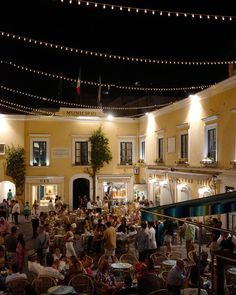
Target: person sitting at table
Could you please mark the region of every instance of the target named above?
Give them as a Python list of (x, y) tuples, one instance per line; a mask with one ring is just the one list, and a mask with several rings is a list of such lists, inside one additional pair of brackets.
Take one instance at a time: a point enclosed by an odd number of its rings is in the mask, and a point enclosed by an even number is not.
[(100, 223), (98, 223), (96, 227), (94, 232), (93, 243), (93, 247), (94, 251), (96, 254), (94, 258), (94, 267), (98, 266), (97, 265), (97, 263), (101, 255), (102, 251), (102, 245), (104, 238), (103, 234), (104, 230), (104, 225)]
[(0, 270), (5, 268), (6, 264), (5, 255), (5, 250), (3, 246), (0, 246)]
[(149, 272), (147, 266), (144, 264), (141, 269), (141, 275), (142, 276), (138, 277), (137, 283), (138, 281), (138, 294), (141, 295), (145, 295), (155, 290), (161, 289), (160, 288), (160, 279), (156, 276), (158, 275)]
[(83, 266), (81, 261), (76, 257), (75, 256), (71, 256), (70, 260), (70, 264), (67, 274), (67, 282), (69, 282), (72, 277), (77, 274), (86, 274), (86, 272)]
[(121, 222), (122, 223), (118, 226), (117, 231), (118, 232), (123, 232), (125, 234), (127, 232), (127, 228), (126, 219), (125, 217), (122, 217)]
[(10, 281), (14, 280), (19, 279), (27, 279), (27, 275), (24, 273), (20, 273), (19, 269), (17, 264), (12, 264), (11, 268), (12, 272), (12, 273), (7, 275), (5, 282), (7, 285)]
[(37, 261), (37, 254), (36, 250), (32, 249), (33, 250), (29, 250), (27, 254), (28, 260), (28, 268), (29, 272), (33, 272), (35, 274), (40, 275), (43, 269), (43, 266), (39, 263)]
[(135, 294), (139, 294), (137, 293), (138, 291), (136, 286), (132, 287), (132, 282), (133, 282), (131, 277), (130, 275), (126, 275), (124, 279), (124, 286), (116, 293), (114, 294), (117, 295), (122, 295)]
[(98, 266), (98, 270), (96, 274), (95, 278), (98, 283), (103, 283), (104, 287), (106, 290), (106, 294), (113, 294), (116, 290), (116, 281), (114, 276), (111, 270), (109, 263), (107, 259), (104, 259)]
[(167, 287), (169, 291), (173, 295), (179, 295), (181, 294), (180, 291), (185, 281), (184, 270), (184, 262), (181, 258), (176, 261), (176, 265), (172, 267), (167, 276)]
[(53, 268), (53, 266), (54, 260), (52, 255), (48, 255), (46, 260), (47, 264), (47, 266), (43, 267), (43, 268), (40, 274), (43, 275), (51, 276), (52, 277), (58, 280), (63, 281), (64, 279), (64, 275), (61, 274), (57, 269)]
[(82, 254), (80, 258), (80, 260), (84, 269), (87, 275), (88, 274), (89, 276), (93, 276), (93, 271), (91, 267), (92, 267), (92, 264), (93, 260), (89, 258), (89, 256), (85, 254)]
[(235, 236), (234, 236), (227, 232), (222, 232), (219, 238), (218, 237), (217, 243), (220, 247), (221, 250), (228, 251), (232, 253), (235, 250), (236, 246), (236, 240)]

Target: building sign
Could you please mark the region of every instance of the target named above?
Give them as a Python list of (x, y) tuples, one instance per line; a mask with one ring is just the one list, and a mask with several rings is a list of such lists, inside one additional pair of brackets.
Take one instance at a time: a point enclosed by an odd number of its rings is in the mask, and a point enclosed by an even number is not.
[(103, 111), (104, 110), (98, 109), (94, 109), (76, 108), (60, 108), (59, 113), (61, 115), (72, 117), (99, 117), (104, 116)]
[(69, 149), (67, 148), (52, 148), (52, 158), (69, 158), (70, 154), (69, 156)]

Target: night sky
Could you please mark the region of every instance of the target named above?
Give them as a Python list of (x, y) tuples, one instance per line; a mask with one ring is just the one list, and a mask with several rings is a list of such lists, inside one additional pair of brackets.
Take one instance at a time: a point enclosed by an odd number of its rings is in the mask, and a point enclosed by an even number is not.
[[(2, 0), (0, 6), (1, 31), (55, 44), (91, 51), (117, 55), (173, 61), (219, 61), (236, 60), (236, 19), (230, 22), (226, 21), (203, 20), (171, 16), (148, 15), (124, 12), (116, 10), (88, 7), (84, 4), (79, 6), (74, 0), (74, 5), (69, 5), (69, 0), (46, 0), (16, 1)], [(188, 87), (214, 84), (228, 77), (228, 65), (200, 66), (166, 65), (131, 62), (78, 54), (43, 46), (35, 45), (1, 36), (0, 41), (0, 60), (10, 62), (29, 68), (76, 79), (81, 67), (81, 80), (99, 82), (100, 75), (102, 83), (131, 86), (165, 88)], [(1, 62), (0, 67), (0, 78), (2, 86), (45, 97), (44, 101), (0, 89), (0, 99), (31, 107), (56, 107), (63, 106), (63, 101), (87, 105), (97, 105), (98, 86), (81, 85), (81, 97), (77, 96), (75, 89), (75, 82), (69, 81), (62, 81), (24, 71), (8, 65)], [(156, 91), (139, 91), (128, 89), (117, 89), (113, 87), (102, 87), (101, 106), (125, 106), (156, 105), (172, 102), (186, 97), (190, 94), (200, 90)], [(218, 3), (207, 1), (133, 1), (107, 1), (102, 2), (107, 3), (160, 10), (217, 15), (234, 16), (233, 1), (225, 1)], [(118, 115), (132, 116), (146, 110), (132, 112), (128, 111), (114, 112)], [(0, 100), (0, 111), (5, 112), (17, 112), (3, 106), (4, 102)], [(47, 98), (58, 100), (58, 103), (51, 103)]]

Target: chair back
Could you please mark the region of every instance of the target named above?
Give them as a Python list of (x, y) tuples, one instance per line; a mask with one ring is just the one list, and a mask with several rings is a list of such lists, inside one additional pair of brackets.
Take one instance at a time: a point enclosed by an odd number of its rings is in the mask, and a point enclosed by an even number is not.
[(32, 285), (37, 291), (39, 295), (42, 294), (46, 294), (48, 289), (51, 287), (58, 285), (54, 277), (44, 275), (40, 275), (33, 280)]
[(121, 254), (120, 261), (122, 263), (128, 263), (132, 265), (133, 265), (138, 262), (138, 260), (134, 255), (130, 254), (123, 254), (122, 256)]
[(169, 255), (169, 259), (173, 260), (177, 260), (182, 258), (182, 253), (177, 251), (172, 251)]
[(86, 294), (93, 294), (94, 290), (94, 283), (92, 279), (87, 275), (79, 274), (75, 275), (74, 275), (70, 280), (68, 285), (73, 286), (76, 291), (76, 292)]
[(28, 285), (30, 285), (30, 283), (29, 281), (25, 279), (22, 279), (18, 278), (20, 279), (15, 279), (7, 283), (7, 289), (9, 293), (9, 294), (14, 295), (24, 295), (26, 294), (25, 287)]
[(158, 289), (160, 290), (156, 290), (149, 293), (146, 295), (169, 295), (169, 293), (168, 289)]
[(118, 258), (116, 256), (112, 255), (104, 255), (106, 254), (102, 255), (99, 259), (98, 263), (98, 267), (104, 260), (108, 260), (109, 264), (114, 263), (115, 263), (119, 262)]
[(167, 280), (168, 271), (162, 271), (159, 276), (161, 280), (161, 283), (164, 289), (165, 288), (167, 287), (167, 282), (166, 284)]

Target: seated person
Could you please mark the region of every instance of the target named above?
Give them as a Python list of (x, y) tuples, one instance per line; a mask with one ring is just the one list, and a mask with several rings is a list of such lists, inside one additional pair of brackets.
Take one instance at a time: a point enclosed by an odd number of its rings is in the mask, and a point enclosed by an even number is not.
[(58, 280), (63, 281), (64, 279), (64, 275), (61, 274), (57, 269), (53, 268), (54, 259), (53, 259), (52, 255), (48, 255), (50, 256), (47, 256), (46, 263), (47, 261), (47, 266), (43, 268), (40, 274), (43, 275), (51, 276), (52, 277)]
[(143, 265), (141, 269), (141, 275), (142, 276), (138, 277), (138, 294), (141, 295), (145, 295), (155, 290), (161, 289), (160, 288), (160, 280), (157, 276), (156, 274), (150, 273), (149, 274), (148, 269), (146, 265)]
[(10, 281), (14, 280), (19, 279), (27, 279), (27, 275), (24, 273), (20, 273), (18, 267), (18, 265), (16, 264), (12, 264), (11, 268), (12, 270), (12, 274), (7, 275), (5, 282), (7, 285)]
[(217, 241), (217, 243), (219, 246), (221, 250), (229, 251), (230, 252), (234, 252), (234, 251), (236, 247), (236, 238), (230, 234), (226, 232), (222, 232), (220, 236)]
[(0, 269), (4, 269), (5, 267), (5, 262), (6, 264), (5, 257), (5, 251), (3, 247), (4, 246), (0, 246)]
[(8, 222), (9, 221), (6, 221), (4, 217), (0, 217), (0, 235), (4, 237), (6, 235), (10, 233), (10, 226)]
[(180, 291), (185, 281), (184, 270), (184, 262), (182, 259), (178, 259), (175, 266), (170, 270), (167, 276), (167, 287), (169, 291), (173, 295), (179, 295), (181, 294)]
[(98, 270), (96, 276), (96, 280), (98, 283), (102, 283), (106, 289), (106, 292), (110, 294), (112, 294), (116, 289), (116, 281), (114, 276), (112, 272), (111, 271), (108, 260), (104, 259), (98, 266)]
[(125, 276), (124, 280), (124, 284), (123, 288), (122, 288), (115, 294), (118, 295), (123, 295), (134, 294), (138, 294), (138, 290), (137, 287), (132, 287), (132, 279), (130, 275), (126, 275), (128, 276)]
[(67, 274), (67, 279), (68, 283), (69, 281), (72, 277), (73, 276), (76, 274), (85, 274), (86, 272), (80, 260), (76, 257), (75, 256), (71, 256), (70, 261), (71, 259), (71, 261)]
[(60, 252), (60, 248), (56, 247), (58, 248), (55, 248), (53, 255), (54, 261), (56, 260), (60, 260), (60, 259), (62, 255), (61, 250)]
[(40, 275), (43, 269), (43, 267), (37, 260), (37, 254), (36, 250), (32, 249), (34, 250), (29, 250), (27, 255), (28, 259), (28, 268), (29, 272), (33, 272), (35, 274)]
[(85, 269), (86, 274), (91, 275), (89, 276), (93, 276), (93, 272), (91, 266), (92, 268), (92, 260), (86, 255), (82, 255), (81, 260), (80, 260), (82, 264), (84, 269)]

